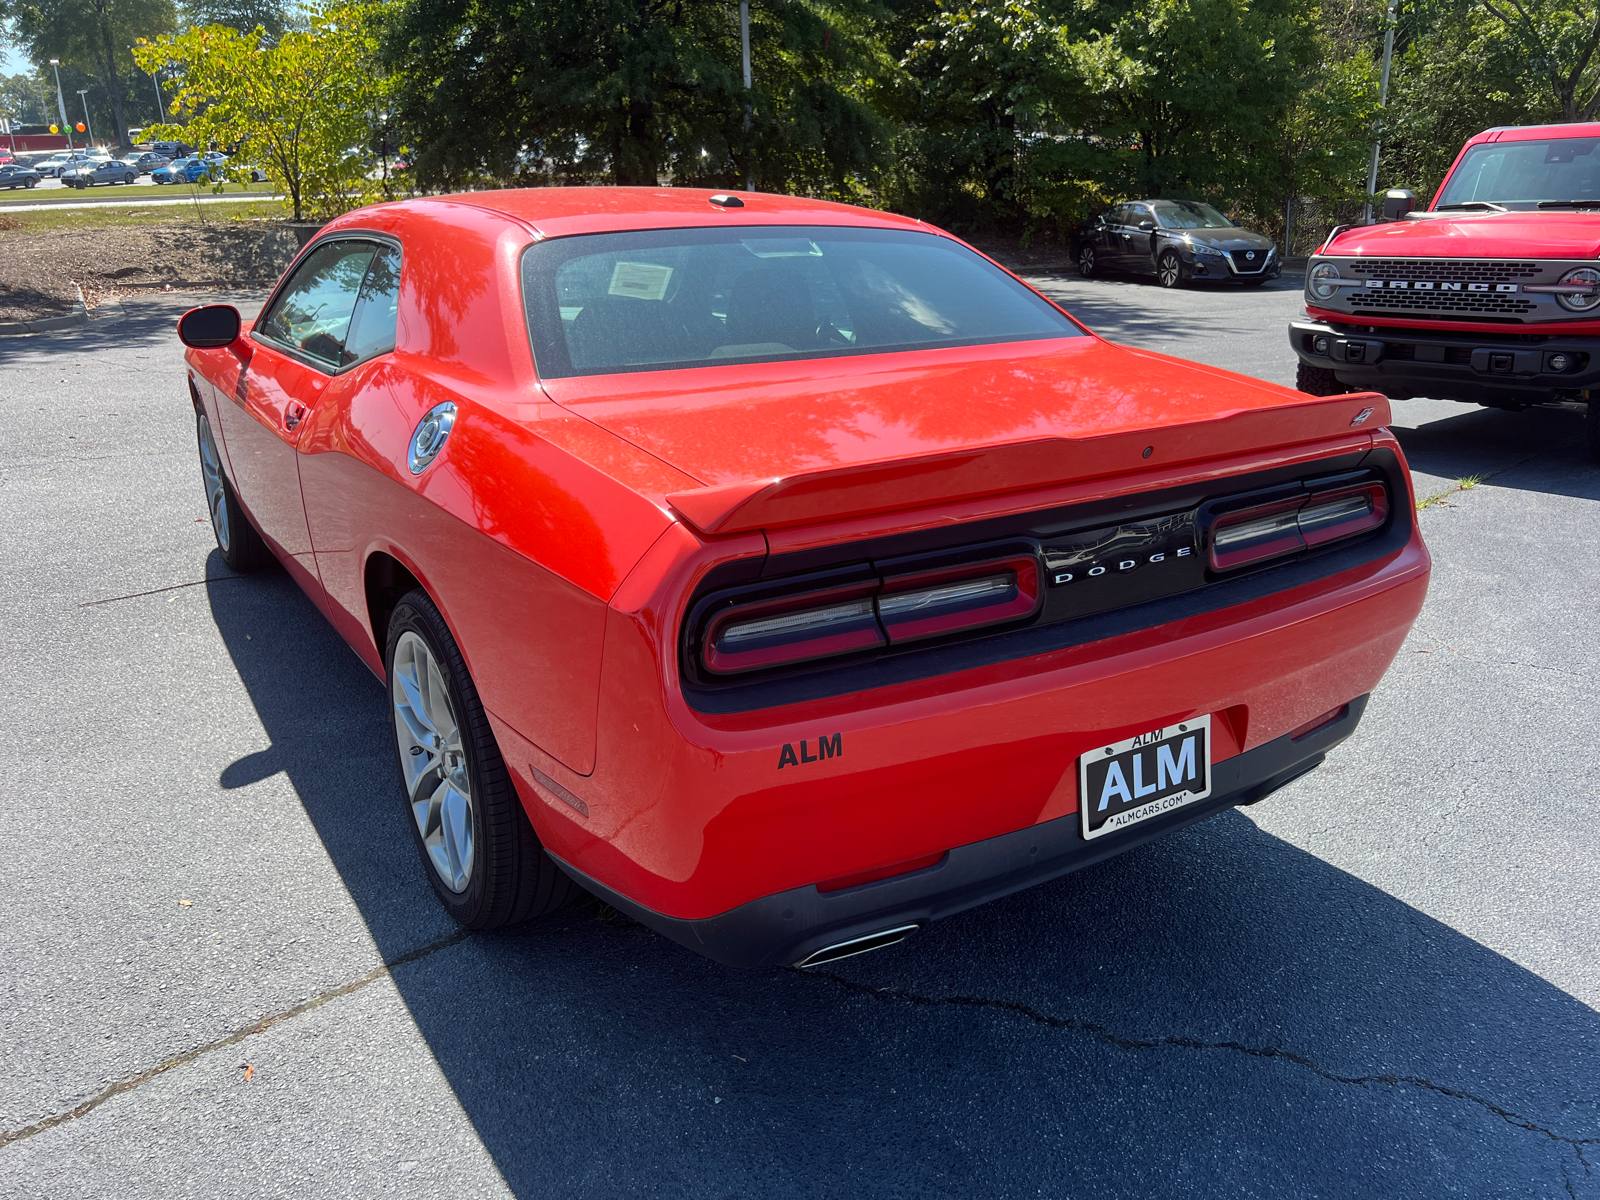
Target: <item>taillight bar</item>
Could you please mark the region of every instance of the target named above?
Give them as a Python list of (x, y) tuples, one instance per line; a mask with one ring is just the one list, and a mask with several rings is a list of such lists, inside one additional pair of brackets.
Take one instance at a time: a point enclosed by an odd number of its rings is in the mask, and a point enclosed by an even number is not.
[(1350, 537), (1383, 526), (1389, 517), (1388, 488), (1381, 481), (1371, 481), (1310, 494), (1275, 500), (1215, 517), (1208, 534), (1210, 567), (1217, 571), (1230, 571)]
[(1040, 572), (1036, 557), (1014, 556), (922, 572), (887, 576), (874, 581), (729, 608), (713, 618), (707, 627), (702, 654), (706, 669), (718, 674), (739, 673), (973, 630), (1032, 616), (1041, 605)]
[(876, 618), (873, 595), (878, 586), (876, 581), (759, 603), (737, 606), (718, 615), (708, 625), (703, 654), (706, 667), (716, 673), (739, 673), (884, 646), (888, 642)]
[(1040, 607), (1039, 565), (1036, 558), (1020, 556), (1004, 560), (886, 578), (877, 602), (878, 614), (891, 643), (896, 644), (983, 627), (1031, 616)]

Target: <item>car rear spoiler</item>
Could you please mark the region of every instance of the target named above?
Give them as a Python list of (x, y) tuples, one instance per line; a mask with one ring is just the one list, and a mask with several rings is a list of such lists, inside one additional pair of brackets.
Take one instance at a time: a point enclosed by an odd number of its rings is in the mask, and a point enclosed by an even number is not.
[(1048, 437), (893, 460), (857, 464), (668, 494), (666, 499), (678, 515), (701, 534), (712, 535), (804, 525), (838, 518), (888, 512), (1134, 472), (1151, 467), (1203, 461), (1254, 449), (1301, 445), (1361, 429), (1380, 429), (1392, 420), (1388, 399), (1370, 392), (1292, 402), (1281, 406), (1239, 410), (1193, 423), (1080, 438)]

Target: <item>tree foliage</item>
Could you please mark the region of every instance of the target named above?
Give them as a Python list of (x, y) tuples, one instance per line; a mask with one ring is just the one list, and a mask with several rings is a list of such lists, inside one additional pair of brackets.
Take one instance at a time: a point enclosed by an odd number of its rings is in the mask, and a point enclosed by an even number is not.
[(289, 5), (283, 0), (180, 0), (178, 11), (180, 22), (185, 27), (202, 27), (210, 25), (223, 25), (245, 33), (260, 27), (270, 39), (277, 39), (291, 23)]
[(129, 50), (136, 38), (158, 35), (176, 27), (173, 0), (0, 0), (0, 13), (11, 40), (22, 46), (32, 61), (40, 67), (54, 58), (89, 75), (107, 97), (118, 143), (128, 145), (127, 86), (134, 66)]
[(388, 31), (387, 56), (398, 81), (397, 112), (413, 141), (418, 172), (423, 181), (594, 181), (654, 185), (662, 179), (732, 187), (751, 179), (764, 188), (845, 194), (861, 188), (880, 163), (888, 129), (868, 100), (892, 65), (872, 35), (874, 12), (861, 0), (757, 0), (751, 5), (752, 90), (743, 90), (737, 4), (692, 0), (410, 0)]
[(0, 75), (0, 114), (8, 117), (14, 122), (24, 124), (49, 124), (49, 101), (39, 79), (26, 74), (19, 73), (11, 76)]
[(363, 154), (349, 152), (365, 145), (388, 100), (389, 83), (376, 68), (375, 12), (367, 6), (312, 10), (308, 28), (285, 33), (273, 44), (259, 28), (245, 33), (220, 24), (137, 45), (134, 56), (145, 71), (166, 70), (181, 78), (170, 110), (187, 123), (148, 132), (149, 136), (178, 136), (191, 144), (236, 149), (235, 162), (259, 167), (284, 191), (296, 218), (333, 215), (376, 197), (377, 188), (366, 176), (369, 163)]

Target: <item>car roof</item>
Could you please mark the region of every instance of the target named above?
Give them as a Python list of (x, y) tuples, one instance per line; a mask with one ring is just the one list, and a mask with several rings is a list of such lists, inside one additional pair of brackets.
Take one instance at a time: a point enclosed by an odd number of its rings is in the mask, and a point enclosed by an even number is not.
[(1576, 122), (1570, 123), (1525, 126), (1496, 127), (1480, 132), (1467, 141), (1467, 145), (1489, 142), (1535, 140), (1553, 137), (1600, 138), (1600, 122)]
[[(845, 204), (776, 194), (670, 187), (542, 187), (463, 193), (437, 198), (444, 202), (492, 211), (532, 226), (547, 236), (671, 227), (765, 224), (831, 224), (906, 229), (929, 229), (922, 221)], [(711, 196), (732, 195), (742, 201), (742, 207), (725, 208), (710, 204)]]

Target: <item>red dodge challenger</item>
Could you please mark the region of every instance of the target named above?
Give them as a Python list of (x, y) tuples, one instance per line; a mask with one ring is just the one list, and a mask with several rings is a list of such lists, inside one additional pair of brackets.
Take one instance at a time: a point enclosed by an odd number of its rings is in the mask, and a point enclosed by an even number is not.
[(681, 189), (533, 189), (416, 200), (357, 210), (327, 226), (293, 263), (252, 326), (226, 305), (194, 309), (180, 321), (210, 512), (224, 562), (241, 572), (279, 560), (386, 686), (402, 786), (426, 873), (451, 915), (468, 928), (498, 927), (551, 910), (581, 886), (684, 945), (729, 965), (815, 964), (896, 942), (925, 923), (1085, 866), (1285, 785), (1349, 735), (1423, 603), (1430, 567), (1385, 399), (1375, 394), (1315, 398), (1227, 372), (1106, 343), (982, 254), (919, 221), (827, 202)]

